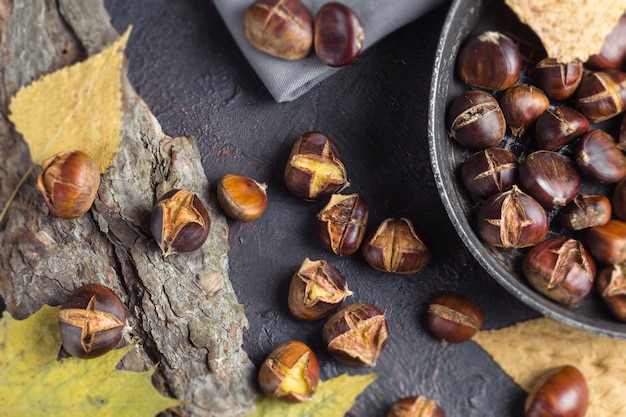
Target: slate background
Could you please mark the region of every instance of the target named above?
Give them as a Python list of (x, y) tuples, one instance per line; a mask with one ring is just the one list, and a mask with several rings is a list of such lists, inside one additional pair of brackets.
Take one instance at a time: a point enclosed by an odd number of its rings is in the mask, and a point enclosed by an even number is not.
[[(127, 49), (130, 81), (169, 135), (190, 135), (197, 138), (208, 180), (214, 185), (225, 173), (243, 173), (268, 184), (269, 206), (262, 218), (247, 224), (230, 221), (230, 277), (250, 324), (243, 347), (257, 366), (278, 343), (294, 338), (308, 343), (319, 357), (323, 380), (344, 373), (377, 372), (378, 378), (358, 400), (349, 417), (384, 416), (393, 402), (404, 396), (421, 394), (439, 401), (450, 416), (522, 416), (525, 395), (476, 343), (470, 342), (445, 347), (428, 332), (424, 317), (429, 301), (443, 292), (458, 292), (476, 301), (485, 310), (485, 329), (498, 328), (539, 315), (513, 297), (482, 270), (465, 249), (444, 211), (433, 178), (428, 149), (427, 128), (429, 89), (436, 45), (448, 9), (448, 3), (380, 41), (353, 63), (292, 103), (276, 104), (236, 46), (212, 2), (205, 0), (104, 0), (119, 33), (130, 24), (134, 25)], [(324, 203), (307, 203), (290, 196), (283, 184), (282, 173), (292, 145), (299, 135), (312, 129), (326, 132), (340, 147), (351, 184), (349, 191), (360, 193), (370, 205), (370, 228), (388, 217), (408, 217), (431, 238), (434, 257), (428, 269), (407, 276), (378, 273), (366, 264), (359, 253), (343, 259), (321, 250), (315, 234), (316, 215)], [(326, 355), (320, 337), (323, 322), (303, 323), (291, 318), (285, 302), (290, 278), (305, 258), (325, 259), (338, 267), (344, 274), (354, 295), (349, 301), (374, 303), (387, 314), (391, 337), (374, 369), (344, 366)]]

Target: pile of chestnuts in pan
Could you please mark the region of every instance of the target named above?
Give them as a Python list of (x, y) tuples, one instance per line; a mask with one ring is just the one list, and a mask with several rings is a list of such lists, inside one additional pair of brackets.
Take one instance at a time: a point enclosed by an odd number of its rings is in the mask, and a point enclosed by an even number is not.
[(294, 61), (306, 58), (313, 49), (320, 61), (331, 67), (340, 67), (350, 64), (359, 56), (364, 43), (365, 35), (361, 20), (351, 8), (339, 2), (330, 2), (321, 6), (313, 20), (309, 11), (300, 0), (256, 0), (245, 10), (243, 22), (244, 33), (250, 44), (259, 50), (276, 57), (287, 60)]
[(549, 57), (533, 62), (524, 61), (517, 42), (511, 37), (496, 31), (488, 31), (468, 37), (461, 45), (455, 63), (456, 74), (468, 88), (452, 100), (447, 109), (446, 122), (450, 138), (467, 150), (468, 155), (459, 166), (460, 181), (476, 203), (474, 230), (484, 243), (503, 250), (520, 250), (522, 274), (531, 286), (550, 299), (566, 305), (577, 305), (596, 289), (617, 320), (626, 322), (626, 145), (626, 14), (605, 40), (602, 52), (590, 57), (587, 62), (576, 61), (563, 63)]

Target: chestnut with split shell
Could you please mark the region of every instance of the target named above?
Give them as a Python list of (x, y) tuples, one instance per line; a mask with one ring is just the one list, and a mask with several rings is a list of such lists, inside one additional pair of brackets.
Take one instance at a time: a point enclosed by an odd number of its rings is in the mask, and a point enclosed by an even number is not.
[(502, 141), (506, 130), (506, 123), (503, 112), (495, 98), (489, 93), (476, 90), (468, 90), (455, 98), (448, 108), (448, 116), (449, 136), (465, 147), (476, 150), (484, 149), (496, 146)]
[(538, 87), (551, 99), (558, 101), (562, 101), (566, 100), (572, 96), (582, 81), (583, 71), (583, 63), (579, 60), (575, 60), (567, 63), (563, 63), (554, 58), (544, 58), (536, 64), (534, 71), (535, 81)]
[(622, 322), (626, 322), (626, 263), (604, 266), (597, 275), (596, 284), (597, 291), (615, 318)]
[(369, 215), (369, 211), (366, 201), (356, 193), (351, 194), (333, 194), (327, 204), (317, 215), (318, 221), (318, 236), (321, 242), (323, 248), (337, 255), (342, 256), (350, 255), (357, 252), (364, 239)]
[(463, 296), (456, 294), (444, 294), (436, 298), (430, 303), (427, 314), (428, 326), (431, 331), (439, 338), (447, 342), (454, 343), (459, 343), (467, 340), (474, 336), (481, 328), (484, 320), (484, 315), (481, 308), (471, 300)]
[(487, 198), (497, 193), (509, 190), (515, 182), (518, 165), (518, 158), (509, 150), (503, 148), (493, 147), (476, 152), (464, 160), (461, 169), (461, 177), (464, 185), (471, 194), (479, 198)]

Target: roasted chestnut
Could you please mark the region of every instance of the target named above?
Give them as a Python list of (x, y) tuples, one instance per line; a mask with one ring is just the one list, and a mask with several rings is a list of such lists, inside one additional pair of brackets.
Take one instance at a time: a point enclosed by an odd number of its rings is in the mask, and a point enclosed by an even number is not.
[(319, 132), (307, 132), (298, 138), (292, 148), (284, 173), (285, 186), (295, 196), (308, 201), (314, 201), (330, 195), (342, 189), (348, 185), (346, 170), (337, 147), (328, 137)]
[(59, 328), (63, 347), (66, 352), (73, 356), (81, 358), (93, 358), (103, 355), (117, 346), (122, 337), (126, 322), (126, 310), (118, 295), (106, 286), (99, 284), (87, 284), (75, 290), (63, 303), (59, 312)]
[(554, 151), (587, 132), (590, 126), (589, 120), (581, 113), (571, 107), (561, 106), (557, 106), (553, 110), (549, 109), (543, 112), (536, 121), (535, 132), (535, 140), (539, 149)]
[(518, 165), (518, 158), (509, 150), (502, 148), (494, 147), (479, 151), (469, 156), (462, 164), (461, 173), (462, 182), (471, 194), (479, 198), (486, 198), (498, 193), (510, 189), (515, 182)]
[(442, 295), (436, 298), (430, 303), (427, 314), (428, 326), (432, 333), (442, 340), (452, 343), (459, 343), (468, 340), (476, 334), (480, 329), (483, 323), (484, 317), (482, 310), (476, 303), (469, 299), (460, 295), (451, 293)]
[(342, 308), (331, 316), (322, 328), (322, 336), (330, 354), (339, 361), (348, 365), (363, 366), (374, 366), (387, 341), (388, 335), (388, 328), (385, 316), (376, 306), (366, 303), (354, 303)]
[(576, 165), (581, 173), (586, 177), (592, 180), (602, 183), (615, 183), (626, 177), (626, 157), (618, 147), (611, 135), (602, 130), (592, 130), (583, 135), (576, 144), (574, 151), (574, 158)]
[(575, 96), (575, 108), (582, 113), (593, 123), (598, 123), (611, 118), (623, 112), (626, 108), (626, 73), (616, 70), (607, 70), (603, 71), (590, 71), (585, 74)]
[(588, 228), (583, 230), (581, 239), (594, 258), (599, 261), (608, 264), (618, 264), (626, 261), (626, 222), (615, 219), (612, 219), (604, 225)]
[(516, 184), (510, 190), (493, 195), (482, 204), (477, 215), (477, 231), (482, 240), (489, 245), (506, 248), (520, 248), (532, 246), (545, 239), (549, 230), (549, 226), (546, 211), (535, 199), (520, 190)]
[(622, 263), (614, 265), (606, 266), (598, 272), (596, 282), (596, 287), (598, 292), (613, 315), (622, 322), (626, 322), (626, 263)]
[(589, 57), (586, 63), (590, 66), (602, 69), (620, 69), (626, 60), (626, 14), (623, 13), (617, 24), (610, 33), (606, 36), (600, 52)]
[(561, 416), (574, 417), (584, 417), (588, 408), (589, 400), (589, 392), (585, 377), (575, 366), (567, 365), (562, 367), (551, 370), (538, 381), (536, 386), (530, 393), (525, 402), (525, 417), (532, 417)]
[(342, 3), (334, 2), (330, 2), (322, 5), (315, 18), (314, 29), (314, 46), (316, 54), (321, 61), (327, 65), (333, 67), (341, 67), (350, 64), (359, 56), (365, 40), (365, 35), (361, 21), (356, 13), (350, 8)]
[(385, 417), (447, 417), (444, 411), (435, 400), (430, 400), (422, 396), (412, 396), (403, 398), (395, 402)]
[(575, 239), (557, 238), (552, 238), (539, 243), (530, 249), (523, 258), (523, 273), (528, 282), (538, 291), (547, 297), (558, 302), (571, 305), (580, 303), (592, 290), (596, 271), (595, 263), (580, 241)]
[(357, 194), (355, 193), (346, 195), (340, 194), (333, 194), (325, 207), (317, 214), (318, 222), (318, 236), (323, 247), (337, 255), (342, 256), (350, 255), (356, 252), (359, 248), (365, 236), (369, 213), (367, 204), (364, 199)]
[(505, 118), (497, 101), (491, 94), (476, 90), (468, 90), (454, 99), (448, 110), (448, 116), (449, 136), (468, 148), (477, 150), (497, 146), (502, 140), (506, 130)]
[(348, 288), (344, 277), (335, 266), (323, 260), (311, 260), (307, 258), (292, 277), (288, 295), (288, 307), (293, 316), (299, 319), (308, 321), (320, 319), (334, 313), (348, 296), (353, 294)]
[(458, 75), (465, 84), (491, 90), (502, 90), (514, 85), (518, 80), (520, 75), (522, 59), (518, 46), (511, 38), (499, 32), (493, 31), (487, 31), (475, 36), (471, 37), (462, 45), (456, 60), (456, 70)]
[(540, 150), (527, 155), (520, 165), (519, 170), (519, 180), (523, 189), (547, 209), (565, 205), (574, 199), (582, 185), (582, 179), (571, 159), (566, 156), (552, 151)]
[(244, 33), (249, 42), (258, 49), (271, 55), (288, 60), (297, 60), (305, 58), (310, 52), (313, 41), (313, 26), (310, 14), (305, 5), (299, 0), (257, 0), (248, 7), (244, 13)]
[(217, 186), (217, 197), (221, 207), (229, 217), (242, 222), (246, 222), (254, 220), (260, 217), (266, 209), (268, 204), (268, 200), (266, 190), (268, 185), (259, 183), (250, 177), (245, 175), (237, 174), (227, 174), (220, 179)]
[(543, 112), (549, 108), (550, 102), (547, 96), (539, 89), (527, 84), (517, 84), (506, 89), (500, 94), (499, 103), (505, 118), (507, 124), (514, 136), (520, 137), (534, 127), (538, 118)]
[(621, 220), (626, 221), (626, 178), (617, 183), (615, 186), (611, 197), (612, 211), (616, 218)]
[(576, 231), (605, 224), (611, 219), (612, 208), (609, 198), (601, 194), (579, 194), (558, 213), (558, 218), (562, 226), (569, 230)]
[(309, 346), (297, 340), (290, 340), (278, 346), (269, 354), (260, 367), (257, 378), (261, 391), (268, 397), (289, 402), (304, 402), (310, 400), (315, 393), (319, 383), (319, 364), (316, 356)]
[(576, 60), (566, 63), (562, 63), (554, 58), (544, 58), (535, 65), (534, 72), (535, 84), (552, 100), (561, 101), (565, 100), (571, 97), (579, 86), (581, 82), (583, 74), (583, 65), (580, 60)]

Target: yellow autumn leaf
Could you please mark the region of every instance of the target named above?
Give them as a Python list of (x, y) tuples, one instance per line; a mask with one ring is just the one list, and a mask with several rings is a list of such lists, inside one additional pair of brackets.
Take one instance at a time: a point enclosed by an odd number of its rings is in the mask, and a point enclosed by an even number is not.
[(500, 330), (481, 331), (473, 338), (522, 389), (530, 391), (540, 376), (550, 369), (564, 365), (575, 365), (584, 375), (587, 381), (590, 393), (590, 402), (586, 417), (626, 416), (626, 386), (623, 379), (626, 374), (626, 341), (604, 337), (582, 331), (565, 325), (548, 318), (540, 318), (520, 323)]
[(117, 41), (101, 52), (73, 65), (44, 76), (30, 84), (21, 88), (12, 99), (9, 107), (10, 119), (28, 144), (33, 162), (39, 165), (47, 158), (59, 152), (65, 151), (80, 150), (90, 155), (95, 161), (102, 174), (111, 165), (121, 139), (120, 132), (122, 125), (122, 75), (121, 71), (124, 60), (124, 51), (130, 32), (130, 27)]
[(260, 395), (257, 399), (255, 412), (245, 417), (343, 417), (353, 406), (356, 398), (377, 378), (375, 373), (368, 374), (351, 376), (344, 374), (325, 381), (321, 381), (315, 394), (311, 400), (301, 403), (289, 403)]
[(61, 347), (58, 323), (58, 307), (43, 306), (40, 310), (25, 320), (14, 320), (6, 311), (0, 320), (0, 416), (13, 417), (48, 417), (52, 415), (61, 417), (136, 416), (153, 416), (163, 410), (178, 405), (178, 401), (161, 395), (155, 390), (151, 382), (152, 371), (136, 372), (116, 370), (117, 363), (132, 346), (114, 350), (100, 357), (88, 360), (70, 357), (59, 361), (55, 360)]

